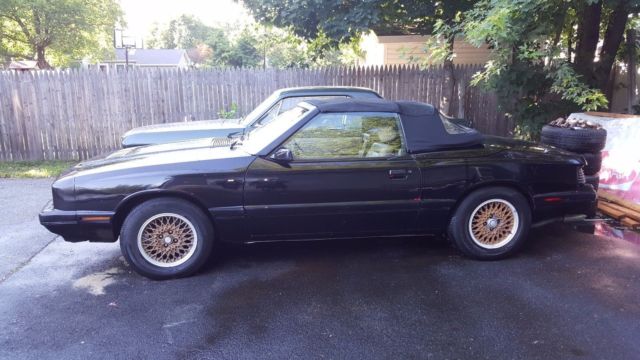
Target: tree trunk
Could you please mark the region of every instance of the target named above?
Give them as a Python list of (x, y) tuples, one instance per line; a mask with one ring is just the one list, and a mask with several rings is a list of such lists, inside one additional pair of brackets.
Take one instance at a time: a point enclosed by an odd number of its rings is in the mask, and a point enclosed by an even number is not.
[(574, 27), (575, 23), (571, 22), (568, 29), (567, 36), (567, 60), (570, 64), (571, 63), (573, 62), (572, 55), (573, 47)]
[(454, 97), (455, 86), (454, 67), (452, 55), (453, 55), (453, 49), (455, 38), (455, 36), (453, 36), (447, 40), (447, 46), (448, 54), (447, 58), (443, 61), (444, 78), (444, 82), (442, 92), (442, 98), (440, 104), (440, 111), (448, 116), (452, 116), (452, 109), (451, 102)]
[(637, 87), (636, 77), (637, 73), (636, 60), (637, 53), (636, 52), (636, 33), (635, 29), (629, 29), (627, 32), (628, 54), (627, 53), (628, 61), (628, 69), (629, 67), (628, 76), (629, 76), (627, 89), (628, 93), (627, 106), (627, 112), (630, 114), (635, 114), (636, 112), (634, 106), (637, 105), (636, 87)]
[(617, 52), (622, 42), (624, 33), (627, 23), (628, 16), (630, 12), (627, 1), (621, 0), (617, 5), (609, 17), (608, 24), (601, 49), (599, 55), (599, 60), (594, 71), (594, 76), (596, 80), (596, 86), (606, 94), (610, 88), (609, 83), (610, 76)]
[(37, 45), (36, 50), (37, 58), (36, 56), (37, 64), (39, 69), (48, 69), (51, 67), (50, 66), (45, 57), (45, 47), (43, 46), (38, 46)]
[(579, 12), (579, 21), (577, 34), (578, 34), (575, 52), (575, 66), (578, 73), (582, 74), (587, 82), (593, 81), (592, 76), (595, 53), (599, 38), (599, 32), (602, 10), (602, 0), (587, 6)]
[(565, 4), (562, 8), (561, 12), (557, 14), (557, 16), (555, 20), (555, 22), (558, 27), (554, 36), (552, 44), (554, 49), (558, 44), (560, 40), (562, 33), (564, 30), (565, 23), (567, 12), (567, 5)]

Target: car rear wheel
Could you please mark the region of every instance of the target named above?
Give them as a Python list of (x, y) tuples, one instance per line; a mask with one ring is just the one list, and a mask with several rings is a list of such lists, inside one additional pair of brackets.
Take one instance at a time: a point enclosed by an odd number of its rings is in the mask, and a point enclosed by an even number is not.
[(449, 237), (455, 246), (465, 255), (473, 258), (488, 260), (503, 258), (512, 254), (520, 247), (525, 240), (531, 223), (531, 210), (529, 204), (522, 194), (512, 189), (501, 187), (491, 187), (477, 190), (468, 195), (460, 204), (451, 219), (448, 231)]
[(120, 245), (123, 255), (134, 270), (144, 276), (157, 280), (171, 278), (183, 277), (191, 275), (201, 268), (208, 258), (212, 250), (213, 228), (210, 220), (198, 207), (186, 201), (179, 199), (164, 198), (149, 200), (139, 205), (132, 210), (124, 221), (120, 235)]

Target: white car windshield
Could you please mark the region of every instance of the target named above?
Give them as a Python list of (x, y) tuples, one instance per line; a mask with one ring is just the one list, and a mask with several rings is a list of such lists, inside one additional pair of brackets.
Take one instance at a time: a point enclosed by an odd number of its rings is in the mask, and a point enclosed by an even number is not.
[(263, 113), (267, 112), (272, 105), (276, 102), (278, 98), (278, 94), (274, 93), (267, 98), (245, 117), (241, 122), (244, 126), (248, 126), (258, 119)]
[(251, 154), (256, 154), (274, 141), (285, 132), (301, 120), (302, 118), (309, 110), (301, 106), (297, 106), (292, 109), (285, 112), (277, 116), (274, 120), (263, 126), (255, 129), (245, 136), (236, 146), (241, 145), (244, 151)]

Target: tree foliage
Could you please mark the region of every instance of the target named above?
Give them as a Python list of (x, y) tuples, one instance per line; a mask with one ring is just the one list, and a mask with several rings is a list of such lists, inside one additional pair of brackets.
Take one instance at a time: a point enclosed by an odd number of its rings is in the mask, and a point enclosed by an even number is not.
[(147, 46), (154, 48), (187, 48), (192, 60), (201, 66), (269, 67), (281, 68), (300, 67), (307, 67), (321, 65), (354, 64), (358, 59), (360, 54), (355, 45), (343, 46), (329, 49), (324, 47), (319, 48), (321, 41), (310, 42), (295, 34), (288, 28), (280, 28), (269, 25), (252, 24), (239, 29), (224, 27), (216, 27), (207, 25), (195, 17), (187, 15), (182, 15), (163, 25), (156, 25), (147, 41)]
[(473, 0), (445, 1), (433, 0), (361, 0), (357, 1), (331, 0), (293, 0), (289, 1), (271, 0), (244, 0), (243, 4), (249, 9), (257, 21), (281, 27), (291, 27), (296, 34), (306, 39), (314, 39), (323, 36), (335, 43), (343, 43), (359, 37), (362, 33), (371, 30), (386, 34), (430, 34), (436, 21), (440, 19), (453, 19), (455, 15), (470, 8), (477, 1)]
[(118, 2), (114, 0), (4, 0), (0, 2), (0, 56), (22, 59), (36, 59), (40, 68), (47, 68), (51, 65), (64, 66), (69, 64), (73, 61), (88, 57), (96, 59), (104, 57), (111, 47), (113, 30), (117, 23), (122, 23), (122, 12)]
[(621, 47), (622, 37), (630, 12), (637, 7), (636, 1), (628, 0), (481, 0), (458, 21), (441, 28), (437, 32), (459, 31), (471, 42), (478, 46), (488, 44), (492, 51), (492, 59), (486, 65), (484, 71), (475, 76), (474, 83), (496, 92), (502, 108), (517, 121), (516, 135), (526, 138), (535, 138), (542, 124), (573, 111), (607, 108), (610, 89), (609, 77), (616, 54)]
[[(461, 34), (478, 46), (489, 45), (494, 55), (485, 70), (475, 77), (475, 82), (497, 93), (501, 106), (516, 120), (518, 136), (534, 137), (543, 123), (571, 111), (606, 108), (612, 91), (610, 75), (616, 56), (620, 51), (622, 39), (630, 14), (638, 11), (638, 0), (464, 0), (460, 1), (402, 0), (367, 0), (355, 1), (333, 0), (242, 0), (259, 22), (283, 27), (290, 26), (296, 34), (307, 39), (329, 39), (325, 46), (348, 42), (370, 29), (383, 34), (434, 34), (427, 45), (428, 55), (427, 63), (443, 62), (446, 69), (452, 70), (453, 41)], [(445, 82), (451, 91), (443, 90), (445, 100), (439, 107), (447, 113), (447, 94), (452, 93), (455, 80), (452, 75), (450, 80)]]
[[(291, 27), (295, 34), (311, 41), (317, 54), (331, 54), (333, 49), (356, 43), (362, 34), (371, 30), (383, 35), (413, 34), (430, 35), (438, 26), (442, 29), (454, 29), (453, 23), (459, 19), (462, 13), (471, 8), (478, 0), (441, 1), (437, 0), (365, 0), (355, 1), (333, 0), (292, 0), (288, 1), (272, 0), (244, 0), (243, 3), (260, 23), (284, 27)], [(444, 112), (449, 114), (450, 100), (453, 95), (456, 80), (453, 75), (452, 53), (456, 32), (452, 31), (445, 34), (443, 30), (439, 38), (445, 45), (430, 61), (443, 62), (446, 70), (444, 95), (439, 108)]]
[(331, 0), (296, 0), (290, 1), (268, 0), (244, 0), (243, 5), (247, 7), (258, 22), (285, 28), (291, 27), (295, 34), (306, 39), (315, 39), (322, 35), (336, 43), (349, 41), (379, 21), (380, 12), (373, 10), (378, 8), (380, 0), (361, 0), (357, 1)]

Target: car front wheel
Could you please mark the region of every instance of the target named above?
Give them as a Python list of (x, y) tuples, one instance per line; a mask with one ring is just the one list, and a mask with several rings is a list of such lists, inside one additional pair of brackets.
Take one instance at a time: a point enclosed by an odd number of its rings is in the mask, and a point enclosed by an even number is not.
[(458, 249), (467, 256), (478, 259), (489, 260), (503, 258), (516, 252), (526, 239), (531, 222), (531, 210), (528, 201), (517, 191), (509, 188), (499, 187), (491, 187), (477, 190), (468, 195), (460, 204), (451, 219), (448, 231), (449, 238)]
[(163, 198), (146, 201), (134, 208), (125, 219), (120, 234), (120, 246), (124, 257), (134, 270), (144, 276), (157, 280), (171, 278), (183, 277), (191, 275), (201, 268), (211, 254), (213, 235), (213, 228), (210, 220), (198, 207), (186, 201), (179, 199)]

